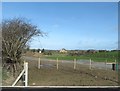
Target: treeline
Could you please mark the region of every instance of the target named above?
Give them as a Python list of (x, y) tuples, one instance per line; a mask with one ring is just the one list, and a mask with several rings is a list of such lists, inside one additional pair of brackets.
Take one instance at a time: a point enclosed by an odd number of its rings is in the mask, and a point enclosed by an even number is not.
[(44, 54), (45, 55), (52, 55), (52, 52), (54, 51), (48, 50), (43, 49), (45, 48), (41, 49), (27, 49), (29, 48), (25, 49), (24, 53), (25, 52), (30, 51), (30, 52), (34, 52), (35, 54), (35, 52)]
[(25, 51), (23, 52), (25, 52), (29, 51), (34, 52), (42, 53), (46, 50), (42, 49), (31, 49), (27, 48), (23, 50)]
[(72, 50), (68, 52), (68, 55), (73, 56), (75, 56), (85, 55), (92, 54), (90, 55), (94, 54), (105, 53), (115, 52), (118, 52), (118, 50)]
[(115, 52), (119, 51), (117, 50), (67, 50), (66, 49), (67, 53), (61, 53), (60, 50), (49, 50), (42, 48), (44, 49), (28, 49), (27, 47), (26, 51), (37, 52), (37, 53), (41, 53), (45, 55), (52, 55), (57, 53), (62, 54), (67, 54), (69, 56), (78, 56), (91, 54), (102, 53)]

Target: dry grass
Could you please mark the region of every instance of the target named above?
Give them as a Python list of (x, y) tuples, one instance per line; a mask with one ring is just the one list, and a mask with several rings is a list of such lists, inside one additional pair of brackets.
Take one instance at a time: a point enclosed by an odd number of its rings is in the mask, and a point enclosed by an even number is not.
[(37, 52), (32, 52), (28, 51), (23, 55), (27, 56), (36, 57), (37, 58), (42, 55), (42, 56), (44, 55)]

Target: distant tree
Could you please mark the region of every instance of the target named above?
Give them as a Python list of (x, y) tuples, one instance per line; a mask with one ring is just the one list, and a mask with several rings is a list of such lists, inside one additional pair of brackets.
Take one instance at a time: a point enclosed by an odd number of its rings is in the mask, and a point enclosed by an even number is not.
[(6, 64), (7, 64), (6, 59), (9, 59), (11, 63), (10, 65), (11, 65), (15, 73), (16, 71), (17, 66), (16, 65), (21, 62), (21, 55), (23, 50), (27, 44), (33, 36), (42, 36), (45, 34), (41, 31), (39, 30), (41, 29), (36, 28), (38, 27), (28, 22), (27, 19), (23, 18), (25, 19), (19, 18), (12, 18), (14, 19), (3, 20), (2, 25), (2, 51), (3, 63)]
[(40, 51), (40, 49), (37, 49), (38, 54)]
[(99, 50), (99, 52), (106, 52), (106, 50)]
[(111, 52), (114, 52), (119, 50), (111, 50)]
[(35, 52), (37, 50), (33, 49), (32, 48), (32, 52)]
[(44, 47), (41, 51), (41, 53), (44, 53), (45, 52)]

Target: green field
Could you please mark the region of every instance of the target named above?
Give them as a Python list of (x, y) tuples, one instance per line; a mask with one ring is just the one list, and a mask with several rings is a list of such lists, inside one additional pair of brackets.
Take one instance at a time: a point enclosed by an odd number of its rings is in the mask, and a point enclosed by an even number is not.
[(78, 56), (71, 56), (67, 54), (55, 53), (54, 53), (51, 55), (46, 56), (46, 58), (50, 59), (54, 59), (58, 58), (60, 60), (74, 60), (75, 57), (77, 60), (84, 59), (88, 59), (89, 60), (90, 59), (94, 61), (104, 62), (106, 60), (109, 62), (116, 62), (114, 61), (118, 59), (118, 52), (114, 51), (116, 52), (102, 52), (90, 54), (86, 54)]

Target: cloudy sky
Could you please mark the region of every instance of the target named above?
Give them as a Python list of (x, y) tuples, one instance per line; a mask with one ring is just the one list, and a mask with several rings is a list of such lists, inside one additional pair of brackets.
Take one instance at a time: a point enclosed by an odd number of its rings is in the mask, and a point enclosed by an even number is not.
[(48, 34), (49, 35), (42, 38), (40, 37), (36, 37), (31, 41), (30, 46), (32, 48), (36, 48), (55, 49), (59, 49), (63, 48), (68, 49), (109, 49), (109, 50), (118, 48), (117, 47), (118, 41), (118, 3), (116, 2), (107, 3), (103, 2), (103, 3), (98, 2), (98, 3), (93, 2), (89, 3), (88, 2), (82, 3), (84, 2), (74, 3), (70, 2), (58, 3), (49, 2), (45, 3), (39, 2), (34, 3), (32, 2), (27, 2), (19, 3), (21, 2), (15, 3), (5, 3), (5, 1), (2, 5), (2, 11), (3, 19), (7, 19), (15, 17), (24, 17), (30, 20), (33, 24), (37, 25), (40, 29)]

